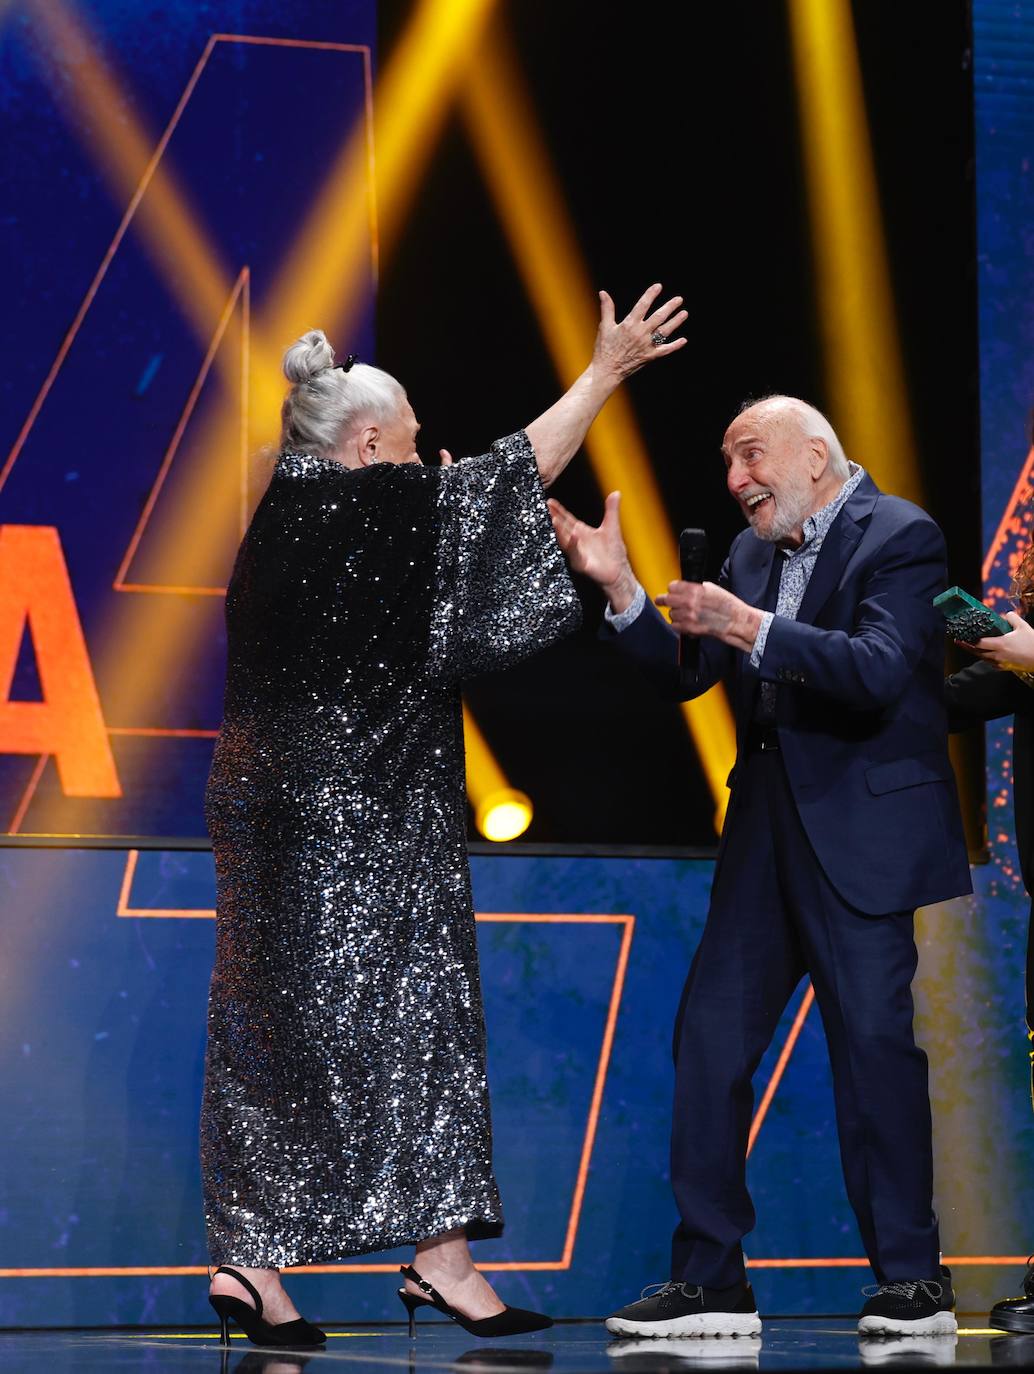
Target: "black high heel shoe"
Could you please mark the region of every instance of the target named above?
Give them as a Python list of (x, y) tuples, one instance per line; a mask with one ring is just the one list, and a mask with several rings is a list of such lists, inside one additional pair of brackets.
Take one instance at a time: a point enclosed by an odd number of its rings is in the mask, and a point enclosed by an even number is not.
[(398, 1289), (398, 1295), (408, 1313), (410, 1339), (416, 1336), (415, 1313), (421, 1308), (433, 1307), (455, 1322), (470, 1334), (484, 1338), (500, 1337), (526, 1333), (551, 1327), (554, 1321), (546, 1315), (508, 1306), (503, 1312), (483, 1319), (471, 1319), (451, 1307), (441, 1294), (429, 1283), (422, 1279), (413, 1266), (399, 1266), (402, 1275), (422, 1289), (422, 1296), (414, 1295), (404, 1288)]
[(229, 1321), (232, 1317), (254, 1345), (268, 1347), (287, 1347), (298, 1349), (321, 1347), (326, 1343), (326, 1334), (302, 1318), (274, 1325), (264, 1320), (262, 1299), (258, 1291), (244, 1275), (229, 1266), (219, 1266), (214, 1274), (227, 1274), (234, 1278), (253, 1298), (255, 1306), (251, 1307), (243, 1300), (226, 1295), (209, 1295), (209, 1301), (220, 1320), (221, 1345), (229, 1346)]

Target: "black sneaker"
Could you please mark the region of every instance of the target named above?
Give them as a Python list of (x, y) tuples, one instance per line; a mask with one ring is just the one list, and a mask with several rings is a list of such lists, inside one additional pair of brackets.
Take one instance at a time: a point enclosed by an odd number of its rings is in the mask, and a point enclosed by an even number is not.
[[(726, 1289), (713, 1289), (670, 1281), (664, 1284), (648, 1286), (640, 1300), (621, 1309), (605, 1320), (606, 1329), (614, 1335), (656, 1337), (717, 1336), (757, 1336), (762, 1328), (751, 1286), (744, 1281)], [(650, 1288), (660, 1289), (651, 1295)]]
[(950, 1270), (942, 1266), (939, 1279), (892, 1282), (863, 1289), (868, 1298), (860, 1316), (858, 1330), (864, 1335), (949, 1335), (957, 1332), (957, 1323), (954, 1315), (955, 1297), (951, 1284)]
[(999, 1301), (991, 1310), (989, 1321), (991, 1327), (1001, 1330), (1027, 1334), (1034, 1333), (1034, 1257), (1030, 1257), (1023, 1282), (1024, 1295)]

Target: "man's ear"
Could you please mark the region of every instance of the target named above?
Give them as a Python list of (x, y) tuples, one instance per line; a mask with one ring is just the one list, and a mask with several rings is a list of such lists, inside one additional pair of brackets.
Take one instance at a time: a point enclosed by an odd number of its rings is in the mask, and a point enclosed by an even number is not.
[(375, 425), (370, 425), (362, 428), (357, 434), (356, 441), (359, 460), (361, 465), (366, 466), (378, 461), (378, 446), (380, 439), (379, 428)]
[(812, 436), (809, 441), (810, 446), (809, 463), (810, 472), (813, 480), (818, 481), (827, 472), (829, 461), (829, 451), (827, 442), (819, 436)]

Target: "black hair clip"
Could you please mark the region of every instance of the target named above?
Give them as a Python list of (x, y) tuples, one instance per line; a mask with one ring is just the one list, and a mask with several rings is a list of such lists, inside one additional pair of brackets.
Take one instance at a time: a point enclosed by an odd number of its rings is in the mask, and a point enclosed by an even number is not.
[(349, 354), (344, 362), (335, 363), (334, 367), (347, 373), (358, 360), (358, 356), (354, 354)]

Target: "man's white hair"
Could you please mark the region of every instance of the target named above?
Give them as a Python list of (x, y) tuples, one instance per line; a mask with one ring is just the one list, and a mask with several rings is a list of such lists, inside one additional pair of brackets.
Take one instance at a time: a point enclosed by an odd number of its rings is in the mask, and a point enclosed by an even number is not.
[(829, 455), (831, 473), (842, 480), (846, 480), (850, 475), (848, 460), (841, 443), (828, 419), (815, 407), (799, 398), (778, 394), (773, 394), (754, 400), (745, 401), (740, 409), (740, 414), (750, 410), (758, 410), (764, 413), (774, 412), (791, 416), (797, 424), (803, 438), (820, 438), (826, 443)]

